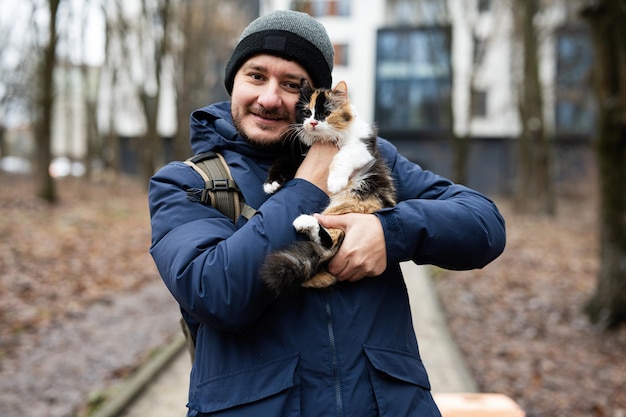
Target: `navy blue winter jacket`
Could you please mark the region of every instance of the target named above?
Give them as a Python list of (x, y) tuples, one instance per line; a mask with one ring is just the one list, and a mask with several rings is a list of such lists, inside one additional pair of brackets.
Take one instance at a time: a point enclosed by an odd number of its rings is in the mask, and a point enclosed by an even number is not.
[(264, 194), (262, 186), (275, 154), (254, 149), (238, 135), (232, 123), (228, 101), (194, 111), (191, 121), (193, 152), (199, 153), (211, 150), (222, 152), (247, 203), (259, 211), (248, 221), (241, 217), (236, 225), (215, 209), (187, 199), (187, 188), (203, 188), (203, 180), (191, 168), (177, 161), (166, 165), (151, 179), (149, 193), (152, 230), (151, 252), (164, 282), (186, 315), (199, 323), (196, 339), (196, 355), (191, 374), (188, 416), (232, 416), (261, 417), (298, 416), (391, 417), (440, 415), (431, 397), (428, 377), (421, 360), (411, 318), (406, 289), (398, 262), (411, 260), (419, 264), (432, 264), (451, 269), (481, 268), (502, 253), (505, 243), (504, 221), (491, 201), (478, 193), (425, 170), (401, 156), (390, 142), (379, 140), (380, 150), (393, 172), (399, 204), (376, 214), (383, 225), (387, 247), (388, 268), (382, 275), (353, 283), (343, 282), (324, 290), (304, 289), (292, 297), (275, 300), (257, 274), (265, 256), (299, 238), (290, 223), (300, 214), (322, 212), (329, 199), (320, 189), (303, 180), (293, 179), (271, 197)]

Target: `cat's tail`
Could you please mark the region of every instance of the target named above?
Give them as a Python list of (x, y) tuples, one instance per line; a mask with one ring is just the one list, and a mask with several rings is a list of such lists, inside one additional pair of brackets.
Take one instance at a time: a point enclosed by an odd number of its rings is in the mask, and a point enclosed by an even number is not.
[(271, 253), (266, 259), (264, 264), (261, 269), (261, 277), (267, 286), (274, 292), (276, 296), (292, 293), (303, 286), (307, 281), (321, 270), (334, 253), (330, 249), (326, 249), (314, 242), (310, 241), (297, 241), (285, 249)]

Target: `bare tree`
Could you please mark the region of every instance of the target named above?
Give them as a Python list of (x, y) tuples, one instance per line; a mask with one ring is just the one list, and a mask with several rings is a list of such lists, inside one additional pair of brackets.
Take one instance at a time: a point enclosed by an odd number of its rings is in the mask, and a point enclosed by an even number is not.
[[(155, 70), (157, 53), (152, 49), (156, 42), (152, 35), (159, 31), (152, 26), (159, 23), (152, 1), (149, 6), (142, 0), (140, 13), (133, 9), (130, 4), (121, 0), (111, 0), (104, 3), (103, 8), (105, 19), (105, 62), (102, 69), (102, 78), (100, 89), (106, 91), (105, 100), (108, 104), (106, 109), (107, 119), (104, 125), (103, 154), (105, 165), (116, 176), (121, 170), (122, 145), (119, 133), (127, 119), (120, 121), (125, 115), (132, 114), (144, 115), (143, 119), (135, 117), (136, 125), (143, 126), (144, 131), (136, 145), (139, 162), (139, 173), (144, 180), (152, 170), (154, 157), (159, 151), (150, 149), (154, 144), (161, 145), (157, 139), (156, 126), (157, 104), (158, 84), (155, 80), (156, 74), (161, 72)], [(150, 16), (146, 16), (149, 7)]]
[(146, 122), (146, 129), (142, 144), (139, 148), (141, 175), (146, 184), (155, 171), (157, 167), (162, 161), (162, 139), (159, 135), (157, 126), (161, 92), (162, 88), (162, 71), (164, 59), (169, 51), (170, 0), (157, 0), (149, 2), (142, 0), (142, 18), (143, 26), (140, 30), (140, 46), (143, 50), (141, 54), (145, 61), (143, 67), (146, 72), (153, 70), (152, 74), (148, 73), (148, 79), (152, 78), (154, 84), (151, 88), (145, 83), (138, 85), (139, 93)]
[(535, 23), (540, 12), (540, 0), (514, 0), (513, 4), (516, 30), (521, 44), (523, 61), (522, 66), (523, 70), (518, 88), (518, 105), (522, 129), (521, 135), (518, 139), (518, 170), (515, 191), (515, 206), (519, 211), (554, 215), (556, 208), (553, 179), (551, 174), (552, 166), (552, 159), (548, 135), (545, 127), (544, 112), (543, 89), (539, 73), (539, 30)]
[(177, 17), (178, 37), (173, 49), (176, 64), (175, 71), (177, 102), (177, 134), (174, 141), (174, 158), (179, 160), (187, 158), (191, 152), (189, 145), (189, 118), (192, 111), (213, 102), (228, 99), (223, 83), (223, 71), (237, 38), (243, 29), (258, 13), (258, 6), (252, 7), (250, 2), (240, 0), (228, 2), (213, 0), (188, 0), (179, 4)]
[(130, 54), (127, 43), (123, 42), (129, 31), (127, 22), (122, 9), (122, 3), (118, 0), (106, 1), (102, 8), (105, 20), (105, 62), (101, 71), (106, 77), (106, 82), (101, 82), (99, 88), (108, 90), (107, 119), (103, 129), (106, 133), (102, 145), (102, 157), (105, 167), (115, 174), (120, 173), (120, 157), (121, 149), (119, 137), (117, 133), (116, 114), (116, 107), (118, 103), (117, 91), (122, 72), (129, 73), (128, 64)]
[(599, 170), (600, 230), (600, 267), (596, 291), (586, 307), (591, 320), (606, 328), (615, 327), (626, 321), (626, 113), (626, 32), (626, 4), (621, 0), (597, 0), (588, 1), (582, 12), (590, 24), (596, 59), (595, 71), (596, 95), (598, 106), (598, 135), (596, 143), (596, 151)]
[(49, 172), (49, 167), (52, 159), (51, 148), (52, 121), (54, 98), (54, 81), (53, 76), (55, 65), (57, 38), (57, 16), (60, 0), (47, 0), (47, 13), (49, 17), (47, 41), (44, 50), (38, 73), (39, 83), (37, 94), (35, 130), (36, 150), (36, 171), (37, 195), (46, 201), (53, 202), (57, 200), (57, 194), (55, 184)]
[(102, 148), (99, 145), (99, 140), (97, 128), (97, 113), (98, 91), (100, 70), (89, 66), (87, 62), (87, 51), (90, 46), (84, 41), (87, 37), (86, 33), (89, 29), (89, 14), (97, 9), (103, 14), (102, 8), (96, 7), (95, 0), (87, 0), (82, 7), (82, 12), (80, 19), (81, 34), (80, 39), (81, 65), (80, 65), (83, 89), (83, 95), (82, 99), (85, 115), (85, 133), (86, 149), (85, 164), (86, 170), (85, 175), (88, 180), (92, 177), (92, 167), (95, 160), (100, 158), (99, 152)]
[[(467, 183), (467, 165), (470, 145), (472, 139), (470, 127), (471, 123), (470, 119), (472, 111), (471, 109), (472, 103), (470, 101), (467, 107), (467, 127), (464, 134), (457, 133), (456, 125), (460, 115), (456, 114), (454, 107), (455, 97), (451, 90), (448, 102), (449, 128), (449, 134), (452, 153), (451, 157), (452, 179), (458, 183)], [(420, 15), (425, 16), (431, 16), (432, 20), (429, 24), (451, 26), (453, 23), (449, 5), (447, 1), (437, 2), (421, 0), (419, 4), (420, 8)], [(450, 57), (452, 57), (454, 47), (452, 37), (452, 29), (448, 29), (446, 34), (447, 36), (447, 46)], [(453, 63), (451, 58), (449, 66), (450, 77), (453, 86), (458, 69)], [(464, 8), (467, 16), (471, 15), (469, 8), (474, 6), (473, 2), (459, 4)], [(471, 70), (472, 74), (469, 84), (470, 89), (473, 85), (477, 69), (473, 66)], [(438, 46), (431, 45), (434, 49)]]
[[(474, 59), (469, 70), (468, 94), (469, 98), (465, 111), (465, 118), (467, 125), (464, 133), (459, 134), (456, 129), (456, 120), (460, 117), (455, 112), (453, 107), (454, 99), (454, 95), (451, 96), (450, 105), (451, 122), (450, 125), (450, 136), (453, 150), (452, 159), (452, 179), (458, 183), (467, 183), (467, 169), (469, 150), (472, 138), (472, 118), (474, 111), (474, 101), (472, 96), (479, 68), (479, 63), (483, 61), (486, 49), (486, 43), (484, 42), (479, 44), (475, 42), (472, 46)], [(476, 5), (472, 2), (464, 2), (459, 6), (462, 7), (471, 33), (474, 34), (477, 25), (475, 15), (471, 9), (475, 9)], [(454, 65), (452, 65), (452, 79), (455, 79), (455, 72)]]

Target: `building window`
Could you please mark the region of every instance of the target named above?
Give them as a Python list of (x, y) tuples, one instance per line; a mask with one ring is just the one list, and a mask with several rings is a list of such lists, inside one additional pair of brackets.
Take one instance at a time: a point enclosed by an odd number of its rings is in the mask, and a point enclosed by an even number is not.
[(350, 15), (350, 0), (293, 0), (291, 8), (294, 10), (307, 13), (313, 17), (336, 16), (346, 17)]
[(556, 129), (558, 134), (579, 135), (589, 136), (594, 128), (595, 109), (593, 96), (591, 88), (591, 75), (593, 59), (592, 48), (588, 32), (583, 29), (566, 28), (557, 32), (556, 41), (557, 60), (556, 77), (556, 100), (555, 109)]
[(334, 44), (334, 66), (349, 66), (349, 44)]
[(472, 89), (471, 94), (471, 116), (474, 118), (486, 118), (488, 110), (487, 109), (487, 105), (488, 95), (486, 91)]
[(407, 131), (424, 130), (436, 131), (449, 129), (450, 117), (451, 84), (449, 28), (433, 27), (429, 28), (379, 29), (377, 43), (375, 118), (381, 130)]
[(482, 39), (474, 35), (473, 40), (473, 65), (478, 66), (482, 64), (485, 53), (486, 42)]
[(491, 1), (489, 0), (478, 0), (478, 10), (480, 13), (484, 13), (490, 11), (491, 7)]

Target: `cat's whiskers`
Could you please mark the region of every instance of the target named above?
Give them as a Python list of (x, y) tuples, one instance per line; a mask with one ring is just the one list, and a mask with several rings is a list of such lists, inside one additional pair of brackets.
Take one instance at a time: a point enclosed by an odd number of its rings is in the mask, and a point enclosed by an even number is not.
[(300, 132), (300, 128), (299, 124), (295, 123), (288, 125), (281, 137), (281, 143), (286, 144), (290, 142), (297, 142)]

